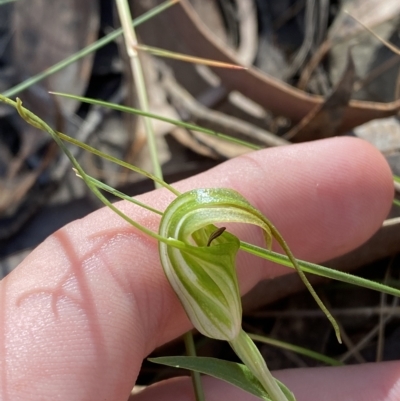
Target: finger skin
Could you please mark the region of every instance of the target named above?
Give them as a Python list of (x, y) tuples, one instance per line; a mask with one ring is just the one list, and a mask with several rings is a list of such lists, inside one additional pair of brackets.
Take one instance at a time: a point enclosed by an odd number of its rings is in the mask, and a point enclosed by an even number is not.
[[(50, 237), (26, 258), (16, 270), (0, 283), (0, 400), (125, 400), (137, 376), (142, 359), (156, 347), (174, 338), (190, 328), (190, 324), (164, 276), (158, 257), (156, 242), (134, 229), (108, 209), (103, 209), (68, 225)], [(232, 160), (196, 177), (176, 184), (180, 191), (203, 187), (229, 187), (237, 190), (266, 215), (282, 233), (296, 257), (317, 262), (342, 254), (361, 244), (377, 230), (388, 213), (393, 195), (393, 185), (390, 171), (383, 157), (368, 143), (352, 138), (336, 138), (328, 140), (260, 151)], [(246, 292), (261, 279), (287, 273), (288, 269), (266, 263), (247, 254), (238, 257), (238, 271), (242, 292)], [(159, 218), (124, 201), (117, 205), (129, 216), (152, 229), (157, 230)], [(173, 198), (166, 190), (145, 194), (141, 199), (162, 211)], [(259, 229), (237, 226), (234, 231), (243, 239), (262, 245)]]
[[(368, 364), (356, 366), (296, 369), (274, 372), (275, 376), (291, 389), (298, 401), (398, 401), (400, 397), (400, 362), (388, 362), (377, 364)], [(163, 381), (156, 384), (131, 397), (128, 401), (173, 401), (180, 400), (195, 401), (192, 385), (188, 377)], [(229, 384), (210, 377), (203, 377), (203, 385), (207, 401), (219, 401), (223, 400), (236, 401), (255, 401), (259, 399)]]

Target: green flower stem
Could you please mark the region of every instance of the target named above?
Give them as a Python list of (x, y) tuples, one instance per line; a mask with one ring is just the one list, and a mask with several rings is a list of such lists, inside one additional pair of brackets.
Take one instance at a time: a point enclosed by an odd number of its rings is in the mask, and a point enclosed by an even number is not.
[[(23, 106), (21, 100), (17, 98), (16, 102), (0, 94), (0, 101), (3, 102), (16, 109), (24, 120), (29, 124), (48, 133), (53, 138), (66, 154), (71, 161), (70, 153), (64, 151), (65, 147), (62, 143), (62, 141), (70, 143), (107, 160), (121, 166), (136, 172), (152, 180), (157, 182), (178, 197), (181, 193), (161, 179), (150, 173), (138, 167), (132, 165), (117, 158), (102, 152), (86, 144), (60, 132), (54, 130), (42, 120)], [(79, 172), (81, 168), (78, 164), (79, 168), (73, 163), (74, 166)]]
[(293, 395), (285, 394), (269, 370), (264, 359), (250, 337), (242, 330), (241, 330), (238, 336), (233, 340), (229, 342), (232, 348), (238, 356), (260, 382), (269, 395), (272, 401), (294, 401), (295, 399)]
[(332, 366), (343, 366), (344, 363), (336, 359), (332, 358), (311, 350), (292, 344), (282, 341), (268, 337), (249, 333), (249, 336), (253, 341), (260, 342), (297, 353)]
[[(138, 167), (132, 165), (119, 159), (102, 152), (96, 149), (73, 138), (59, 132), (54, 133), (62, 140), (75, 145), (81, 148), (107, 160), (121, 166), (136, 172), (158, 183), (167, 189), (172, 193), (178, 197), (181, 193), (175, 189), (160, 178)], [(0, 97), (1, 100), (1, 94)]]
[[(350, 284), (362, 287), (381, 292), (398, 297), (400, 296), (400, 290), (387, 285), (352, 275), (348, 273), (333, 269), (309, 262), (303, 261), (297, 259), (297, 262), (303, 272), (310, 273), (323, 277), (336, 280)], [(245, 242), (241, 242), (240, 247), (242, 250), (265, 259), (287, 267), (294, 268), (291, 260), (285, 255), (262, 248)]]
[[(163, 215), (163, 212), (145, 204), (139, 201), (134, 198), (129, 196), (98, 180), (91, 176), (87, 175), (86, 174), (86, 179), (96, 187), (104, 191), (108, 192), (116, 197), (127, 201), (152, 212), (161, 216)], [(79, 174), (78, 172), (77, 175), (80, 178), (82, 178)]]
[[(200, 373), (192, 370), (191, 373), (191, 377), (196, 399), (196, 401), (205, 401), (205, 397), (201, 379)], [(192, 331), (187, 331), (183, 336), (187, 356), (196, 357), (196, 350), (193, 336)]]
[[(55, 131), (43, 121), (22, 106), (22, 102), (17, 98), (17, 103), (0, 95), (0, 100), (16, 108), (21, 117), (29, 124), (50, 134), (53, 139), (63, 151), (70, 160), (78, 174), (95, 195), (107, 206), (131, 225), (158, 241), (163, 242), (171, 246), (179, 247), (181, 249), (185, 249), (185, 244), (173, 239), (169, 239), (156, 233), (131, 219), (117, 208), (100, 192), (95, 183), (91, 181), (75, 158), (64, 144), (62, 140), (64, 135)], [(106, 159), (111, 160), (116, 158), (107, 155)], [(80, 146), (86, 149), (88, 145)], [(80, 142), (73, 140), (77, 142), (82, 145), (85, 145)], [(97, 150), (94, 154), (98, 154)], [(67, 136), (64, 137), (71, 139)]]

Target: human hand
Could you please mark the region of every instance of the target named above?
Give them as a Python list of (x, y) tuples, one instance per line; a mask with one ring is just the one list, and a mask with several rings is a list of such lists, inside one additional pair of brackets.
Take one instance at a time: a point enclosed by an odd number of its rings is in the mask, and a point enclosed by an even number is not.
[[(136, 230), (108, 209), (104, 208), (68, 225), (51, 236), (28, 256), (23, 263), (0, 283), (0, 401), (35, 400), (70, 401), (91, 400), (125, 401), (136, 379), (143, 359), (155, 348), (189, 330), (191, 326), (159, 263), (157, 243)], [(314, 262), (321, 262), (347, 252), (364, 242), (379, 228), (391, 205), (393, 188), (391, 172), (383, 157), (368, 143), (352, 138), (334, 138), (327, 140), (259, 151), (227, 162), (207, 172), (175, 185), (181, 191), (203, 187), (229, 187), (237, 190), (265, 214), (280, 231), (296, 257)], [(301, 369), (274, 372), (294, 393), (298, 401), (344, 401), (387, 401), (400, 399), (400, 362), (339, 368)], [(242, 293), (246, 292), (260, 280), (288, 273), (289, 269), (269, 263), (245, 253), (238, 256), (238, 273)], [(185, 377), (157, 384), (134, 397), (139, 401), (193, 400), (191, 383)], [(251, 396), (225, 383), (205, 376), (206, 400), (254, 400)], [(158, 217), (127, 202), (117, 204), (130, 217), (156, 231), (158, 227)], [(173, 198), (166, 190), (161, 190), (141, 196), (141, 200), (162, 211)], [(238, 226), (237, 233), (241, 239), (261, 245), (262, 239), (258, 229)]]

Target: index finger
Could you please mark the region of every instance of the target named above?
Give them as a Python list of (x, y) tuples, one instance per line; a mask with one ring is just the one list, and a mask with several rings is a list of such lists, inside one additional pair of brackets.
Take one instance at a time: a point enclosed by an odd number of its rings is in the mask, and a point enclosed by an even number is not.
[[(1, 282), (0, 337), (0, 393), (4, 400), (27, 399), (49, 400), (94, 399), (100, 397), (117, 401), (126, 399), (138, 373), (142, 359), (157, 346), (181, 334), (190, 328), (190, 323), (165, 277), (159, 262), (156, 242), (134, 229), (108, 209), (102, 209), (61, 229), (42, 244), (9, 276)], [(175, 185), (181, 191), (198, 187), (229, 187), (235, 189), (266, 214), (281, 232), (296, 257), (316, 261), (332, 258), (353, 248), (363, 242), (377, 230), (388, 212), (393, 194), (391, 173), (383, 158), (373, 147), (362, 141), (349, 138), (334, 139), (256, 152), (225, 163), (207, 172)], [(287, 269), (260, 261), (251, 256), (240, 255), (238, 272), (242, 291), (247, 291), (262, 278), (286, 273)], [(157, 231), (159, 217), (126, 202), (117, 204), (128, 216)], [(163, 211), (173, 197), (162, 189), (145, 195), (140, 199)], [(236, 231), (241, 238), (254, 243), (261, 243), (260, 233), (254, 229), (240, 226)]]

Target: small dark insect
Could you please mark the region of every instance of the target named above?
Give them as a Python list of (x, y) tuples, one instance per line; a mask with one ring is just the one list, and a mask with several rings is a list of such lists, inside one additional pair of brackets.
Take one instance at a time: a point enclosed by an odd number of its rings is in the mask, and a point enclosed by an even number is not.
[(212, 241), (221, 235), (226, 229), (226, 227), (220, 227), (211, 234), (209, 238), (207, 243), (207, 247), (209, 247), (210, 246)]

